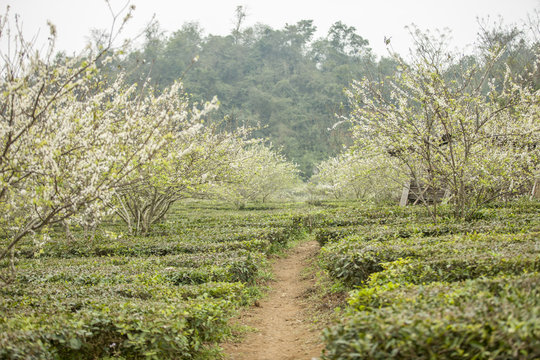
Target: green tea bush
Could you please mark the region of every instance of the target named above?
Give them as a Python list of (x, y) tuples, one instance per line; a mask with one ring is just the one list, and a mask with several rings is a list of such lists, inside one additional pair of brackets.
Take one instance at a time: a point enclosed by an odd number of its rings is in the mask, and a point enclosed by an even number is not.
[(111, 304), (98, 304), (73, 313), (37, 314), (23, 318), (3, 319), (0, 324), (0, 359), (93, 359), (117, 355), (127, 358), (168, 359), (190, 359), (205, 348), (205, 343), (219, 341), (225, 334), (223, 330), (230, 315), (231, 304), (225, 300), (201, 301), (178, 303), (178, 301), (154, 303), (134, 302)]
[[(321, 249), (320, 256), (321, 266), (333, 277), (351, 286), (363, 284), (372, 274), (383, 270), (383, 263), (391, 262), (401, 259), (418, 259), (419, 268), (428, 269), (421, 263), (431, 263), (431, 267), (439, 271), (447, 273), (451, 270), (456, 274), (461, 266), (466, 267), (464, 271), (473, 271), (470, 276), (487, 276), (500, 267), (510, 268), (512, 261), (519, 263), (521, 255), (528, 264), (514, 266), (515, 271), (527, 270), (533, 271), (537, 268), (540, 249), (534, 240), (538, 238), (539, 233), (533, 233), (499, 235), (487, 234), (474, 234), (451, 235), (433, 238), (429, 237), (422, 237), (400, 238), (384, 241), (375, 240), (367, 241), (361, 236), (352, 236), (345, 238), (338, 242), (329, 244)], [(463, 279), (457, 275), (456, 280)]]
[(431, 261), (399, 261), (383, 264), (384, 270), (371, 275), (369, 283), (383, 284), (387, 283), (412, 284), (421, 285), (433, 282), (453, 282), (482, 277), (491, 277), (503, 274), (517, 274), (540, 271), (540, 256), (521, 256), (509, 258), (502, 258), (488, 255), (470, 258), (456, 257)]
[(216, 252), (243, 249), (264, 252), (269, 251), (271, 243), (268, 238), (272, 239), (276, 236), (271, 232), (267, 232), (264, 236), (243, 240), (230, 239), (221, 241), (200, 239), (188, 239), (146, 238), (141, 240), (130, 238), (114, 240), (106, 240), (90, 242), (83, 240), (76, 242), (66, 243), (62, 241), (50, 242), (37, 251), (33, 244), (22, 245), (15, 254), (20, 258), (50, 257), (63, 258), (71, 258), (105, 256), (162, 256), (187, 253)]
[(324, 227), (322, 228), (318, 228), (314, 234), (315, 240), (320, 244), (318, 245), (323, 246), (330, 242), (334, 242), (343, 239), (343, 238), (358, 232), (358, 227)]
[(322, 247), (319, 256), (319, 264), (332, 278), (351, 290), (343, 318), (324, 332), (326, 347), (323, 359), (535, 359), (540, 357), (540, 306), (538, 288), (540, 281), (540, 203), (524, 202), (519, 204), (499, 203), (482, 209), (470, 221), (459, 221), (446, 216), (447, 209), (442, 206), (438, 223), (433, 223), (423, 210), (410, 208), (405, 209), (370, 207), (365, 209), (335, 208), (325, 210), (329, 215), (329, 220), (320, 222), (315, 234)]
[[(193, 203), (186, 209), (175, 209), (165, 225), (157, 226), (158, 232), (142, 237), (127, 236), (124, 229), (113, 221), (97, 230), (95, 238), (90, 241), (80, 229), (73, 229), (74, 238), (66, 242), (62, 228), (51, 229), (52, 240), (38, 246), (31, 240), (22, 243), (15, 255), (17, 273), (11, 286), (0, 288), (0, 359), (89, 359), (108, 358), (131, 359), (204, 359), (210, 351), (216, 356), (214, 345), (230, 332), (228, 320), (239, 307), (251, 304), (259, 292), (255, 287), (258, 278), (267, 265), (267, 256), (303, 234), (305, 229), (303, 213), (276, 207), (265, 207), (248, 211), (233, 211), (226, 207)], [(0, 263), (0, 271), (9, 270), (9, 262)]]
[(450, 284), (434, 283), (428, 286), (400, 287), (361, 296), (363, 303), (362, 310), (358, 310), (358, 304), (341, 323), (325, 331), (324, 336), (327, 344), (323, 359), (432, 359), (436, 358), (453, 359), (536, 359), (540, 357), (540, 276), (536, 273), (505, 278), (469, 280)]

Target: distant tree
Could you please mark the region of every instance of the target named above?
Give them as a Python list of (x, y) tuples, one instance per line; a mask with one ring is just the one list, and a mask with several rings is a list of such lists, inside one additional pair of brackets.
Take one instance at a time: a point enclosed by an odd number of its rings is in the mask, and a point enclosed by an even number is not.
[(246, 19), (247, 15), (245, 8), (242, 6), (237, 6), (235, 12), (234, 27), (232, 30), (232, 35), (235, 41), (235, 44), (238, 44), (241, 38), (241, 29), (245, 19)]
[(356, 28), (351, 26), (346, 25), (340, 21), (338, 21), (331, 26), (328, 32), (328, 39), (333, 48), (340, 53), (354, 57), (359, 57), (366, 54), (366, 51), (369, 51), (367, 47), (369, 42), (356, 33)]
[(332, 157), (320, 163), (317, 167), (317, 172), (310, 180), (314, 189), (321, 194), (332, 197), (336, 199), (348, 199), (367, 200), (377, 202), (382, 202), (390, 199), (397, 198), (399, 191), (402, 187), (403, 174), (398, 171), (399, 165), (392, 159), (386, 156), (375, 156), (356, 150), (350, 149), (335, 157)]
[(288, 42), (291, 47), (305, 51), (307, 46), (312, 39), (317, 29), (313, 24), (313, 20), (302, 20), (293, 25), (286, 24), (284, 31), (288, 40)]
[(259, 142), (248, 146), (238, 151), (236, 155), (229, 164), (230, 170), (228, 177), (215, 184), (213, 192), (221, 199), (231, 202), (240, 208), (245, 206), (248, 201), (257, 201), (266, 202), (271, 198), (277, 196), (283, 196), (295, 186), (297, 185), (299, 180), (297, 166), (288, 161), (280, 154), (271, 147)]
[[(228, 36), (205, 35), (198, 24), (189, 23), (169, 36), (164, 36), (157, 25), (147, 33), (147, 38), (142, 47), (129, 53), (119, 65), (126, 68), (131, 82), (144, 83), (145, 78), (150, 77), (151, 84), (160, 90), (170, 85), (179, 77), (183, 77), (183, 82), (190, 93), (190, 98), (201, 103), (217, 94), (221, 102), (219, 109), (211, 113), (208, 120), (212, 122), (219, 122), (225, 118), (229, 129), (246, 125), (260, 128), (252, 136), (269, 138), (275, 145), (283, 149), (283, 153), (297, 164), (304, 178), (309, 178), (315, 165), (323, 159), (340, 152), (347, 136), (337, 131), (329, 133), (327, 129), (335, 122), (335, 114), (347, 113), (347, 100), (342, 91), (354, 79), (369, 74), (374, 78), (383, 77), (393, 72), (395, 64), (387, 59), (381, 59), (380, 67), (371, 53), (366, 40), (356, 33), (356, 29), (340, 23), (335, 24), (331, 34), (322, 39), (313, 39), (316, 29), (312, 20), (302, 20), (278, 30), (263, 24), (248, 27), (243, 22)], [(198, 62), (191, 61), (198, 56)]]
[(329, 195), (336, 199), (339, 199), (345, 196), (346, 192), (346, 187), (343, 175), (341, 172), (344, 168), (344, 164), (339, 157), (332, 157), (318, 164), (316, 174), (311, 177), (311, 181), (321, 194)]
[(372, 55), (371, 50), (368, 46), (369, 42), (356, 33), (356, 28), (345, 24), (339, 21), (331, 26), (326, 37), (318, 40), (313, 43), (311, 55), (320, 68), (327, 71), (332, 71), (337, 67), (345, 65), (350, 65), (356, 63), (360, 60), (372, 60)]

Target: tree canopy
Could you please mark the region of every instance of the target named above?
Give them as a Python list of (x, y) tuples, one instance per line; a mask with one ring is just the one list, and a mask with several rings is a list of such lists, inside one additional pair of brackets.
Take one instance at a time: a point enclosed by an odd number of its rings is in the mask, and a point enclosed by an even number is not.
[(228, 127), (232, 129), (243, 124), (260, 127), (253, 136), (268, 138), (275, 146), (283, 149), (283, 154), (291, 161), (297, 164), (304, 178), (311, 176), (318, 162), (341, 151), (343, 143), (348, 143), (348, 133), (343, 127), (333, 131), (328, 131), (336, 121), (336, 114), (340, 115), (346, 112), (347, 102), (344, 90), (352, 80), (366, 76), (375, 77), (390, 75), (395, 71), (395, 61), (389, 58), (376, 59), (369, 47), (369, 43), (357, 33), (355, 28), (338, 21), (332, 26), (325, 37), (314, 39), (316, 28), (312, 20), (302, 20), (294, 24), (287, 24), (281, 29), (275, 29), (263, 24), (242, 28), (242, 14), (238, 13), (238, 24), (229, 36), (206, 35), (198, 23), (186, 23), (177, 31), (165, 37), (157, 24), (149, 28), (143, 45), (133, 50), (113, 67), (125, 68), (130, 75), (128, 80), (138, 84), (148, 77), (156, 88), (165, 88), (181, 77), (193, 99), (201, 101), (217, 96), (221, 103), (219, 110), (212, 115), (215, 121), (226, 118)]

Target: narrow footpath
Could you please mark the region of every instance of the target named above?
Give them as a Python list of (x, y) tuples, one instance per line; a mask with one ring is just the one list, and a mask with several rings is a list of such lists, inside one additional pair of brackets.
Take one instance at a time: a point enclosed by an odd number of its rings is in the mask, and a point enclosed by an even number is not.
[(322, 350), (322, 344), (320, 338), (320, 329), (315, 329), (306, 311), (307, 305), (306, 295), (313, 287), (313, 280), (304, 278), (302, 271), (308, 264), (309, 260), (316, 256), (318, 245), (315, 241), (301, 243), (291, 250), (287, 257), (278, 259), (273, 266), (275, 280), (271, 285), (271, 289), (268, 295), (255, 306), (243, 313), (238, 320), (239, 323), (256, 329), (256, 331), (248, 333), (241, 343), (230, 343), (222, 344), (228, 359), (233, 360), (298, 360), (319, 358)]

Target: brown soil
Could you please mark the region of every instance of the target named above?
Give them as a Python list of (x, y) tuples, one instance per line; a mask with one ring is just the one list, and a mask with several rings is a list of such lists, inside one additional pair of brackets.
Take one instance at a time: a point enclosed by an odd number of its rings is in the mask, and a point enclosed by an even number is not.
[(318, 244), (314, 241), (302, 243), (292, 249), (286, 258), (277, 259), (273, 267), (276, 281), (271, 284), (271, 289), (267, 297), (242, 314), (238, 320), (239, 323), (256, 329), (256, 331), (248, 333), (240, 343), (230, 343), (222, 344), (228, 359), (235, 360), (297, 360), (318, 358), (322, 350), (322, 344), (320, 338), (320, 329), (315, 328), (306, 309), (310, 308), (307, 297), (314, 287), (313, 280), (305, 277), (301, 272), (318, 251)]

